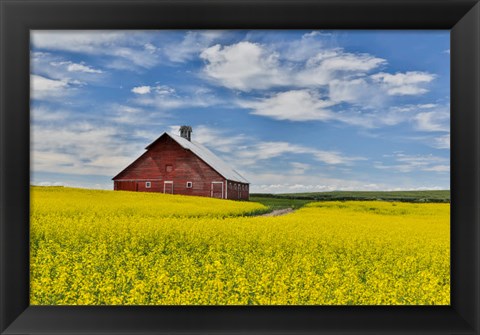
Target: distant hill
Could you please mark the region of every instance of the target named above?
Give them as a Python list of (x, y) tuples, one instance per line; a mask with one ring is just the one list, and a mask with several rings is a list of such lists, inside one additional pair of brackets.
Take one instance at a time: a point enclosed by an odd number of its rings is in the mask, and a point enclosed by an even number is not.
[(389, 201), (412, 202), (442, 202), (446, 203), (450, 202), (450, 190), (429, 190), (425, 191), (344, 191), (322, 192), (298, 193), (273, 194), (259, 193), (251, 193), (250, 196), (254, 198), (265, 198), (288, 199), (323, 201), (332, 200), (382, 200)]

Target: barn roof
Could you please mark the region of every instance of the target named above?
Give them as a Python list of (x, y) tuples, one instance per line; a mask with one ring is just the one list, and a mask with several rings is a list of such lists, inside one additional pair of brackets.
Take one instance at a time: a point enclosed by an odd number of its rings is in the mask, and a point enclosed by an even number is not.
[[(185, 149), (189, 150), (201, 159), (221, 175), (228, 180), (235, 181), (243, 183), (249, 183), (247, 180), (220, 158), (203, 145), (195, 141), (190, 141), (180, 136), (169, 133), (163, 133), (159, 138), (166, 134), (174, 140)], [(157, 141), (155, 141), (145, 148), (147, 149)]]

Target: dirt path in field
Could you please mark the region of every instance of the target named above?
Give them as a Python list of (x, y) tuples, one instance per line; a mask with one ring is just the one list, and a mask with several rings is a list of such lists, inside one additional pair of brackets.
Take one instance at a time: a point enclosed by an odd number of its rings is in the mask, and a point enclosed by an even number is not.
[(282, 209), (274, 210), (271, 212), (264, 214), (258, 216), (263, 217), (277, 216), (284, 215), (293, 212), (293, 209), (291, 208), (285, 208), (287, 209)]

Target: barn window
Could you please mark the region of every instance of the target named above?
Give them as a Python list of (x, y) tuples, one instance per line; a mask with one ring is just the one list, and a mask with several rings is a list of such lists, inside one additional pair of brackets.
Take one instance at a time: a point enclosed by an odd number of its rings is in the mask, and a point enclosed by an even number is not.
[(188, 188), (192, 188), (193, 183), (190, 181), (189, 180), (186, 184), (187, 189)]
[(145, 184), (146, 189), (147, 188), (151, 188), (151, 182), (147, 181)]
[(234, 189), (237, 190), (237, 184), (234, 184)]
[(172, 172), (173, 170), (173, 166), (171, 165), (166, 165), (166, 172)]

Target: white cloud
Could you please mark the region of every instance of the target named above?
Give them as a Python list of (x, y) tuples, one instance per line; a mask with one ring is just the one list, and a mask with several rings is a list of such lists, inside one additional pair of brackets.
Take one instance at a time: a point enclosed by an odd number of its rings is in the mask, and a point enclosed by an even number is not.
[(419, 113), (423, 113), (422, 111), (426, 109), (429, 110), (438, 105), (432, 104), (418, 104), (414, 105), (411, 104), (407, 105), (398, 105), (389, 107), (379, 113), (370, 113), (366, 119), (370, 119), (372, 122), (374, 127), (379, 127), (385, 125), (391, 126), (399, 124), (403, 122), (411, 121), (413, 120), (416, 124), (415, 118)]
[[(115, 114), (112, 118), (105, 116), (104, 120), (107, 126), (91, 121), (79, 121), (79, 116), (74, 111), (61, 109), (53, 109), (45, 105), (36, 106), (31, 110), (32, 126), (31, 136), (32, 152), (32, 171), (86, 175), (90, 174), (112, 176), (136, 158), (145, 146), (145, 141), (132, 131), (131, 124), (138, 126), (144, 124), (155, 127), (155, 123), (138, 115), (142, 110), (130, 106), (116, 105), (105, 108), (108, 112), (110, 107)], [(129, 124), (128, 131), (123, 131), (123, 124)]]
[[(209, 148), (221, 153), (231, 153), (240, 149), (245, 148), (246, 143), (248, 142), (248, 138), (242, 134), (236, 135), (232, 135), (222, 130), (213, 128), (203, 125), (194, 125), (192, 133), (192, 141), (194, 141), (204, 145)], [(179, 135), (180, 125), (171, 125), (169, 128), (169, 132), (174, 134)]]
[(448, 158), (443, 157), (435, 156), (431, 154), (425, 155), (409, 155), (401, 153), (396, 153), (392, 156), (395, 162), (394, 164), (386, 164), (382, 162), (375, 162), (374, 167), (380, 169), (395, 171), (403, 173), (406, 173), (422, 171), (432, 172), (445, 173), (450, 171), (449, 162)]
[(155, 107), (159, 111), (167, 111), (180, 108), (193, 107), (208, 107), (222, 103), (211, 90), (197, 87), (183, 87), (183, 92), (177, 92), (174, 88), (164, 85), (157, 85), (155, 86), (143, 86), (132, 89), (132, 91), (138, 95), (133, 101), (139, 105)]
[(153, 54), (158, 50), (158, 48), (154, 46), (154, 45), (150, 43), (146, 43), (145, 45), (144, 43), (144, 49), (150, 53)]
[(96, 85), (100, 83), (104, 83), (109, 76), (101, 70), (91, 66), (83, 62), (77, 63), (67, 60), (62, 57), (50, 53), (40, 52), (32, 52), (31, 57), (31, 74), (37, 76), (46, 78), (50, 80), (54, 80), (68, 84), (71, 92), (72, 86), (83, 86), (92, 84)]
[(335, 104), (330, 101), (324, 100), (315, 92), (308, 90), (296, 90), (278, 93), (268, 98), (255, 101), (239, 101), (240, 106), (254, 110), (250, 114), (265, 116), (278, 120), (302, 121), (319, 120), (325, 121), (333, 119), (334, 115), (328, 108)]
[(448, 105), (435, 105), (424, 107), (429, 111), (422, 111), (413, 116), (412, 119), (414, 126), (417, 131), (433, 133), (445, 133), (442, 135), (428, 136), (424, 143), (436, 149), (450, 149), (450, 106)]
[(176, 92), (177, 91), (173, 88), (165, 85), (156, 85), (158, 86), (154, 87), (154, 90), (156, 94), (164, 95), (175, 94)]
[(245, 41), (226, 46), (216, 45), (204, 50), (199, 56), (206, 61), (204, 72), (209, 78), (226, 87), (243, 91), (250, 91), (256, 89), (266, 89), (279, 86), (314, 87), (328, 85), (331, 80), (341, 78), (348, 78), (354, 75), (361, 75), (386, 64), (386, 60), (366, 54), (355, 54), (345, 52), (341, 49), (331, 49), (319, 50), (317, 45), (315, 49), (316, 53), (312, 55), (312, 50), (303, 44), (310, 38), (306, 38), (301, 40), (300, 53), (284, 51), (286, 53), (280, 53), (276, 50), (275, 45), (269, 46)]
[(383, 110), (379, 111), (359, 106), (359, 108), (346, 107), (339, 110), (336, 105), (346, 100), (358, 102), (363, 100), (366, 104), (379, 105), (381, 100), (381, 92), (373, 93), (367, 84), (357, 84), (357, 81), (363, 82), (362, 78), (348, 82), (332, 82), (330, 86), (335, 87), (334, 92), (330, 96), (333, 100), (323, 97), (317, 92), (313, 90), (294, 90), (277, 93), (265, 98), (258, 98), (254, 100), (238, 100), (236, 105), (252, 110), (251, 114), (263, 116), (278, 120), (301, 121), (336, 121), (352, 125), (368, 128), (374, 128), (387, 125), (391, 126), (411, 120), (419, 110), (430, 109), (437, 105), (430, 104), (387, 107)]
[(365, 107), (377, 108), (382, 106), (386, 100), (384, 93), (369, 82), (364, 78), (359, 78), (355, 79), (350, 79), (344, 80), (334, 79), (328, 82), (329, 98), (336, 103), (344, 102)]
[(255, 43), (247, 42), (241, 42), (228, 46), (222, 46), (218, 44), (204, 50), (199, 56), (206, 61), (204, 73), (210, 78), (229, 88), (245, 91), (249, 91), (253, 89), (265, 89), (274, 86), (286, 85), (287, 81), (286, 75), (280, 66), (278, 53), (273, 52), (269, 52), (260, 45)]
[(319, 31), (313, 31), (303, 35), (300, 40), (276, 41), (274, 46), (276, 50), (282, 53), (283, 56), (286, 60), (291, 61), (298, 62), (307, 60), (313, 57), (321, 51), (321, 50), (326, 48), (326, 44), (324, 40), (325, 37), (330, 37), (331, 34)]
[(103, 108), (109, 115), (104, 119), (111, 121), (118, 126), (126, 125), (130, 125), (130, 129), (132, 129), (131, 125), (135, 125), (135, 127), (141, 127), (147, 125), (151, 127), (156, 127), (162, 124), (161, 119), (162, 115), (154, 111), (148, 111), (141, 108), (127, 105), (117, 104), (110, 104)]
[(139, 87), (135, 87), (130, 90), (134, 93), (144, 95), (142, 94), (147, 94), (151, 92), (151, 87), (149, 86), (137, 86)]
[(384, 87), (389, 95), (419, 95), (429, 91), (424, 86), (432, 81), (435, 77), (435, 75), (426, 72), (412, 71), (407, 71), (409, 72), (392, 74), (383, 72), (372, 75), (371, 78)]
[(138, 114), (146, 112), (143, 109), (126, 105), (115, 104), (113, 105), (112, 106), (112, 110), (113, 109), (124, 114)]
[(244, 150), (238, 150), (235, 154), (243, 164), (247, 165), (255, 163), (259, 161), (275, 158), (286, 154), (297, 155), (307, 155), (320, 162), (331, 165), (350, 165), (355, 161), (362, 160), (365, 158), (348, 156), (336, 151), (322, 150), (301, 145), (293, 144), (288, 142), (274, 141), (264, 141), (262, 142), (254, 143), (245, 147)]
[(428, 103), (426, 104), (420, 104), (416, 107), (423, 109), (429, 109), (433, 108), (438, 107), (438, 104)]
[[(331, 164), (340, 164), (351, 165), (353, 161), (363, 160), (366, 158), (359, 157), (355, 157), (347, 156), (335, 151), (314, 150), (312, 152), (316, 160), (317, 160), (324, 163)], [(309, 149), (305, 151), (308, 153)]]
[(423, 112), (419, 113), (413, 118), (416, 123), (416, 128), (421, 131), (434, 132), (448, 132), (450, 127), (449, 120), (450, 122), (450, 116), (448, 110), (437, 110), (439, 111)]
[(59, 110), (54, 110), (49, 109), (44, 106), (37, 106), (33, 108), (31, 108), (31, 117), (33, 122), (46, 122), (59, 121), (63, 120), (67, 117), (69, 113), (67, 111)]
[(433, 143), (433, 147), (437, 148), (438, 149), (450, 149), (450, 134), (448, 134), (434, 138)]
[(93, 54), (100, 54), (105, 51), (101, 49), (107, 46), (113, 47), (116, 43), (122, 42), (126, 38), (125, 34), (121, 32), (107, 31), (59, 31), (35, 30), (31, 32), (31, 41), (35, 48), (44, 49), (57, 50)]
[[(221, 130), (215, 129), (202, 125), (194, 127), (192, 135), (192, 139), (207, 146), (208, 147), (224, 153), (230, 153), (235, 150), (237, 150), (243, 147), (247, 141), (247, 137), (241, 134), (237, 135), (232, 135), (225, 132)], [(177, 127), (173, 132), (177, 135), (179, 127)]]
[[(60, 173), (82, 175), (100, 175), (112, 177), (131, 162), (143, 152), (144, 145), (143, 141), (134, 142), (126, 137), (127, 133), (112, 125), (104, 126), (83, 121), (33, 123), (31, 139), (32, 143), (32, 171), (41, 172)], [(33, 115), (35, 121), (36, 115)]]
[(75, 63), (71, 63), (71, 61), (67, 66), (67, 70), (70, 72), (76, 72), (95, 73), (102, 73), (102, 71), (91, 67), (84, 64)]
[(328, 50), (324, 50), (308, 60), (303, 68), (297, 73), (293, 74), (296, 82), (300, 85), (305, 86), (310, 86), (327, 85), (333, 80), (338, 80), (340, 81), (354, 79), (352, 76), (362, 76), (372, 70), (386, 64), (386, 60), (366, 54), (357, 54), (347, 53), (340, 49), (332, 49)]
[(321, 60), (318, 64), (322, 70), (331, 71), (363, 72), (367, 72), (372, 70), (386, 63), (386, 60), (379, 58), (366, 54), (356, 54), (340, 52), (331, 57), (323, 58)]
[(105, 60), (105, 66), (127, 70), (134, 70), (138, 68), (151, 68), (159, 62), (158, 54), (155, 51), (155, 47), (150, 41), (152, 38), (152, 34), (136, 31), (130, 31), (126, 32), (122, 31), (60, 31), (34, 30), (31, 34), (31, 41), (35, 49), (46, 50), (58, 50), (76, 53), (94, 55), (102, 55), (111, 57), (112, 59)]
[(62, 81), (49, 79), (41, 76), (35, 75), (31, 75), (31, 79), (32, 87), (35, 90), (39, 92), (46, 91), (57, 90), (65, 88), (68, 86), (68, 83)]
[[(278, 48), (279, 42), (267, 45), (245, 41), (226, 46), (216, 45), (204, 50), (200, 55), (206, 62), (204, 73), (208, 78), (225, 87), (246, 92), (284, 87), (283, 91), (267, 94), (259, 92), (261, 96), (238, 99), (236, 105), (252, 110), (251, 114), (260, 115), (277, 120), (300, 121), (338, 121), (348, 124), (371, 128), (386, 125), (394, 125), (408, 120), (411, 116), (389, 107), (390, 96), (417, 95), (427, 92), (426, 85), (434, 79), (435, 75), (425, 72), (414, 71), (392, 74), (384, 72), (368, 75), (372, 71), (386, 65), (385, 59), (362, 53), (350, 53), (338, 48), (311, 49), (302, 44), (312, 36), (305, 34), (299, 44), (305, 49), (294, 57), (289, 57), (282, 52), (289, 48)], [(432, 108), (436, 105), (425, 103), (421, 108)], [(345, 106), (339, 111), (339, 104), (350, 104)]]
[(448, 165), (435, 165), (433, 166), (432, 166), (424, 168), (424, 171), (443, 172), (449, 172), (450, 170), (450, 166)]
[(250, 193), (289, 193), (312, 192), (324, 192), (342, 190), (346, 191), (353, 190), (386, 190), (393, 187), (382, 183), (375, 183), (367, 182), (357, 179), (341, 178), (337, 178), (321, 175), (285, 173), (256, 173), (254, 174), (246, 174), (246, 177), (251, 183)]
[(84, 63), (74, 63), (70, 61), (61, 61), (59, 62), (50, 62), (50, 65), (57, 67), (65, 67), (68, 72), (78, 72), (91, 73), (95, 73), (99, 74), (104, 72), (102, 71), (89, 66)]
[(71, 86), (68, 82), (46, 78), (42, 76), (36, 75), (30, 75), (31, 98), (37, 100), (47, 100), (60, 98), (65, 96), (69, 94), (69, 89)]
[(190, 31), (186, 32), (182, 42), (178, 43), (173, 43), (169, 45), (164, 46), (163, 51), (170, 60), (174, 62), (184, 62), (190, 60), (196, 56), (200, 55), (200, 52), (208, 47), (215, 41), (222, 37), (225, 33), (221, 31), (210, 30), (212, 31)]

